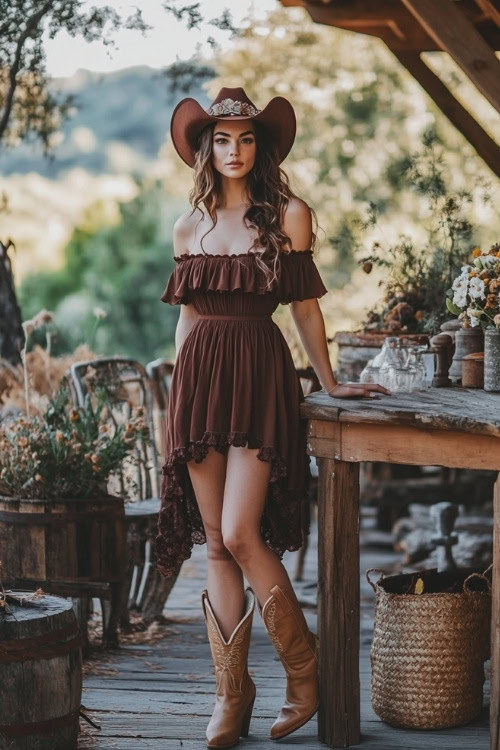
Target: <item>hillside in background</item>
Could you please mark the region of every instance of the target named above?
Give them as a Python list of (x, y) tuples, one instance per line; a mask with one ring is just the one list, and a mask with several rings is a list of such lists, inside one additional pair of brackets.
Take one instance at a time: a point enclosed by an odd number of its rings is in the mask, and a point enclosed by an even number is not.
[(66, 122), (57, 138), (52, 160), (45, 159), (40, 144), (23, 144), (11, 150), (0, 152), (0, 174), (4, 176), (34, 172), (49, 179), (58, 179), (64, 172), (78, 167), (94, 174), (144, 173), (157, 158), (159, 149), (167, 137), (171, 113), (177, 101), (188, 95), (208, 104), (207, 96), (201, 88), (195, 86), (187, 93), (169, 94), (167, 78), (161, 71), (144, 66), (125, 69), (109, 74), (100, 74), (80, 69), (71, 77), (54, 80), (54, 88), (75, 96), (74, 115)]

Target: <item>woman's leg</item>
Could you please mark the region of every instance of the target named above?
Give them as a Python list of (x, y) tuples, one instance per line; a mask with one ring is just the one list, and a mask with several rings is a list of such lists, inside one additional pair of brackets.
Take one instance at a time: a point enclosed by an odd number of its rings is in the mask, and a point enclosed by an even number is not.
[(221, 525), (227, 457), (218, 452), (212, 446), (206, 456), (200, 464), (192, 460), (187, 463), (188, 470), (202, 518), (207, 540), (207, 589), (211, 605), (225, 639), (227, 640), (241, 619), (245, 600), (242, 571), (229, 551), (224, 545), (221, 530)]
[(230, 447), (228, 457), (222, 519), (222, 533), (225, 546), (230, 550), (253, 589), (262, 607), (261, 615), (269, 635), (284, 666), (287, 677), (286, 701), (271, 729), (271, 739), (281, 739), (302, 726), (316, 713), (319, 704), (318, 657), (316, 637), (309, 629), (285, 568), (279, 559), (261, 538), (260, 523), (268, 488), (270, 464), (256, 459), (257, 450)]
[(297, 600), (287, 572), (279, 558), (267, 545), (263, 540), (260, 533), (261, 519), (267, 494), (271, 464), (256, 458), (259, 449), (229, 446), (222, 512), (222, 538), (224, 544), (238, 563), (262, 606), (269, 597), (271, 588), (278, 584), (290, 597)]

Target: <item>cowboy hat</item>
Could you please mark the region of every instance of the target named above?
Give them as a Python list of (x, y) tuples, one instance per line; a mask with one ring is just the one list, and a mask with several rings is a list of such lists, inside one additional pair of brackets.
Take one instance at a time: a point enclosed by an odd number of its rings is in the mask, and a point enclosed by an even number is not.
[(223, 87), (205, 111), (196, 100), (190, 97), (181, 100), (174, 109), (170, 126), (172, 142), (181, 159), (190, 167), (194, 166), (198, 139), (202, 131), (208, 125), (222, 120), (256, 120), (266, 127), (278, 150), (279, 162), (283, 161), (291, 149), (296, 134), (296, 120), (293, 108), (288, 100), (280, 96), (274, 97), (263, 110), (258, 110), (241, 87), (233, 88)]

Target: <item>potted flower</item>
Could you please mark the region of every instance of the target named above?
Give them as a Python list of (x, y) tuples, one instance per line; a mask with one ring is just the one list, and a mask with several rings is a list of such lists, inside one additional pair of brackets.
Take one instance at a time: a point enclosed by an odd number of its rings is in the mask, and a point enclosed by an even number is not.
[(484, 333), (484, 389), (491, 391), (500, 391), (500, 244), (496, 243), (488, 251), (482, 252), (480, 248), (474, 248), (472, 255), (472, 262), (462, 266), (460, 274), (456, 276), (451, 286), (446, 292), (446, 308), (460, 319), (465, 329), (482, 329)]
[[(91, 581), (116, 582), (121, 580), (124, 565), (125, 547), (123, 498), (108, 495), (107, 488), (110, 478), (121, 469), (124, 461), (133, 465), (144, 460), (136, 444), (149, 440), (149, 433), (141, 406), (136, 408), (128, 419), (121, 424), (109, 408), (107, 390), (97, 388), (84, 407), (75, 407), (71, 402), (67, 385), (63, 382), (43, 413), (30, 416), (19, 413), (0, 422), (0, 547), (8, 578), (41, 581), (65, 580), (80, 583)], [(127, 484), (133, 484), (135, 479), (129, 478)]]
[[(383, 293), (377, 304), (366, 312), (360, 332), (337, 332), (334, 339), (339, 345), (339, 364), (351, 368), (355, 358), (359, 369), (355, 351), (348, 351), (347, 344), (352, 349), (362, 346), (369, 347), (361, 354), (364, 366), (368, 357), (374, 356), (386, 336), (400, 336), (403, 344), (425, 345), (450, 316), (443, 304), (443, 298), (460, 268), (469, 256), (474, 228), (467, 214), (474, 198), (470, 191), (452, 189), (444, 165), (438, 137), (432, 130), (424, 134), (422, 147), (419, 152), (408, 157), (398, 178), (401, 188), (406, 188), (417, 197), (425, 199), (426, 211), (422, 211), (420, 227), (425, 233), (420, 240), (405, 234), (392, 239), (380, 227), (379, 207), (375, 201), (370, 201), (366, 218), (356, 221), (351, 228), (357, 262), (365, 273), (370, 274), (375, 269), (381, 272), (378, 284)], [(352, 377), (356, 372), (345, 372)]]

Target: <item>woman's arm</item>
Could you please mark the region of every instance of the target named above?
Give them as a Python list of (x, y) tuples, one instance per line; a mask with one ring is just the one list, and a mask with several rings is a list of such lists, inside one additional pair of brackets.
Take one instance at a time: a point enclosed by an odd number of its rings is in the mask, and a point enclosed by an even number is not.
[[(375, 391), (389, 394), (388, 390), (379, 384), (363, 384), (355, 383), (344, 385), (337, 382), (334, 376), (330, 361), (323, 316), (317, 298), (290, 302), (290, 308), (293, 319), (306, 353), (323, 389), (335, 397), (377, 397)], [(288, 205), (284, 218), (283, 230), (290, 238), (292, 242), (292, 248), (296, 251), (309, 248), (312, 240), (312, 225), (310, 209), (305, 202), (299, 199), (292, 199)]]
[(317, 299), (290, 302), (290, 308), (293, 319), (306, 353), (323, 389), (328, 392), (337, 385), (330, 362), (323, 316)]
[(175, 334), (176, 356), (182, 344), (198, 317), (198, 314), (193, 304), (180, 304), (180, 313), (176, 328)]
[[(192, 218), (190, 214), (186, 213), (178, 218), (173, 227), (173, 243), (174, 255), (178, 256), (187, 252), (190, 245), (193, 228)], [(176, 328), (175, 335), (176, 354), (177, 354), (184, 340), (198, 317), (198, 314), (193, 304), (189, 303), (180, 305), (180, 312)]]

